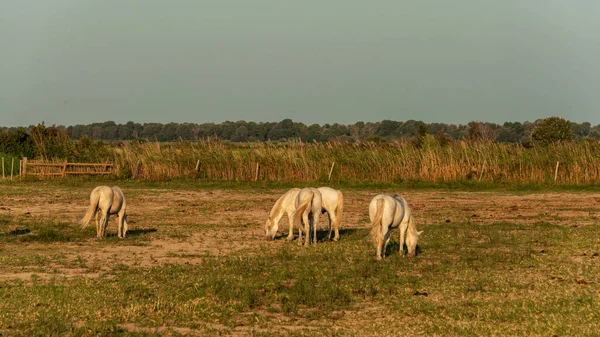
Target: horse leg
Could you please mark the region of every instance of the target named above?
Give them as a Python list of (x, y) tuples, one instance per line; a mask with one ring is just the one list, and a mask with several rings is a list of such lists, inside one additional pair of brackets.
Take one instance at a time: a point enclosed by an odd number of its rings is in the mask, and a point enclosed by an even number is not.
[(309, 221), (309, 217), (307, 213), (305, 213), (304, 215), (303, 213), (303, 218), (304, 226), (306, 237), (304, 245), (307, 248), (310, 242), (310, 226), (311, 222)]
[[(299, 240), (299, 245), (302, 246), (303, 234), (302, 236), (303, 232), (302, 230), (299, 230), (299, 237), (298, 242)], [(301, 220), (300, 227), (303, 227), (303, 223), (302, 221), (304, 220)]]
[(385, 236), (384, 239), (383, 249), (384, 255), (384, 259), (386, 255), (385, 254), (387, 247), (388, 244), (391, 237), (391, 231), (388, 231)]
[(100, 229), (100, 221), (101, 213), (99, 212), (97, 212), (95, 217), (96, 229), (97, 233), (97, 237), (99, 237)]
[(339, 218), (337, 214), (334, 214), (333, 219), (333, 224), (335, 233), (334, 236), (333, 241), (339, 241), (340, 236), (339, 233), (339, 222), (341, 221), (340, 216)]
[(331, 240), (332, 226), (332, 215), (328, 212), (327, 211), (328, 216), (329, 226), (328, 237), (328, 241)]
[(293, 230), (294, 232), (294, 214), (288, 214), (289, 220), (289, 232), (287, 237), (286, 240), (291, 241), (294, 239)]
[(405, 237), (408, 226), (408, 221), (404, 222), (402, 222), (399, 227), (400, 235), (399, 251), (402, 256), (405, 256), (404, 251), (404, 249)]
[(108, 211), (102, 213), (101, 218), (99, 224), (99, 230), (97, 234), (98, 239), (99, 238), (103, 238), (107, 225), (109, 216)]
[(317, 230), (319, 219), (319, 213), (317, 213), (316, 216), (313, 214), (312, 219), (312, 223), (314, 244), (318, 243), (317, 242)]
[(128, 229), (127, 216), (124, 212), (123, 217), (123, 231), (122, 233), (124, 239), (126, 236), (127, 231)]
[(387, 246), (390, 236), (390, 228), (387, 226), (383, 226), (382, 229), (382, 244), (381, 242), (382, 250), (382, 258), (385, 259), (386, 257), (386, 250)]
[(123, 224), (124, 220), (123, 218), (123, 214), (119, 213), (118, 215), (117, 228), (117, 232), (118, 238), (123, 238)]
[(382, 258), (382, 238), (378, 236), (376, 239), (377, 255), (376, 253), (377, 260), (381, 260)]
[(106, 232), (106, 230), (108, 226), (109, 221), (110, 213), (107, 212), (106, 217), (104, 222), (103, 231), (103, 238)]

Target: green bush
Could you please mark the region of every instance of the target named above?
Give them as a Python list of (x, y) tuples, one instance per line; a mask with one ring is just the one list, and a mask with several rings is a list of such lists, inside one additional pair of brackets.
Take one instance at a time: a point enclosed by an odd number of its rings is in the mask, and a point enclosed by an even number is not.
[(546, 146), (553, 143), (561, 141), (568, 141), (572, 139), (571, 123), (568, 121), (560, 117), (548, 117), (538, 122), (534, 128), (531, 135), (531, 140), (535, 146)]

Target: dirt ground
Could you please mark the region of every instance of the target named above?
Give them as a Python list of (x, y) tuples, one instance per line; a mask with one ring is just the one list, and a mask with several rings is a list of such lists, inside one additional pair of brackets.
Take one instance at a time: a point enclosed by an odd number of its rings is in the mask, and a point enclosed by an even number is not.
[[(118, 244), (107, 244), (94, 238), (93, 222), (82, 235), (89, 234), (82, 242), (8, 244), (3, 247), (3, 255), (22, 256), (31, 254), (61, 256), (62, 263), (50, 263), (42, 269), (29, 270), (5, 268), (0, 272), (0, 280), (17, 279), (29, 281), (33, 273), (38, 277), (68, 277), (79, 276), (94, 277), (118, 264), (147, 267), (169, 264), (198, 264), (206, 255), (250, 254), (262, 249), (270, 249), (286, 243), (285, 240), (266, 241), (264, 237), (264, 225), (271, 207), (284, 190), (212, 190), (208, 191), (131, 188), (124, 190), (128, 200), (129, 240), (145, 236), (151, 238), (131, 244), (121, 244), (116, 237), (116, 223), (112, 218), (108, 228), (109, 238)], [(484, 223), (510, 222), (526, 224), (546, 222), (568, 226), (589, 226), (597, 223), (600, 212), (600, 193), (537, 193), (531, 194), (496, 192), (397, 191), (404, 195), (413, 209), (419, 230), (425, 230), (420, 243), (427, 246), (427, 227), (432, 224), (455, 222)], [(88, 189), (63, 188), (55, 186), (3, 185), (4, 195), (0, 201), (0, 214), (24, 219), (21, 224), (9, 227), (11, 233), (27, 232), (22, 223), (41, 221), (52, 223), (66, 222), (78, 229), (77, 221), (83, 216), (89, 202)], [(373, 196), (380, 191), (357, 191), (344, 191), (345, 201), (342, 228), (365, 228), (368, 224), (368, 205)], [(279, 236), (287, 235), (287, 219), (284, 215), (280, 223)], [(327, 217), (323, 214), (320, 219), (320, 229), (327, 229)], [(81, 268), (77, 263), (78, 259), (87, 261), (88, 268)], [(90, 272), (89, 264), (97, 265), (96, 272)], [(386, 194), (396, 191), (381, 191)]]

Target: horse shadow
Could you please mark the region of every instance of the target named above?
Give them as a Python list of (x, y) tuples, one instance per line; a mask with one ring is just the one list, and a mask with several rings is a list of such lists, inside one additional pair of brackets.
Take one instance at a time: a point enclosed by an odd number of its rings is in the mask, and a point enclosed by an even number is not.
[[(386, 255), (386, 257), (391, 255), (392, 253), (395, 254), (399, 253), (399, 242), (397, 241), (390, 241), (386, 247), (385, 257)], [(417, 244), (415, 251), (415, 256), (422, 254), (422, 250), (420, 246)], [(404, 244), (402, 249), (403, 253), (407, 253), (408, 251), (406, 244)]]
[[(333, 241), (334, 233), (333, 229), (331, 235), (331, 240), (328, 240), (329, 229), (326, 230), (317, 230), (317, 240), (318, 242), (322, 242)], [(341, 241), (345, 237), (343, 236), (352, 235), (361, 230), (358, 229), (350, 228), (346, 228), (344, 229), (340, 229), (339, 232)], [(284, 234), (275, 238), (275, 240), (285, 240), (287, 237), (288, 233), (284, 233)], [(294, 239), (298, 239), (298, 235), (294, 234)]]
[(148, 229), (138, 229), (128, 230), (126, 234), (128, 236), (138, 236), (150, 233), (158, 232), (156, 228), (150, 228)]
[[(147, 229), (136, 229), (128, 230), (126, 233), (126, 237), (135, 236), (139, 236), (150, 233), (157, 232), (157, 228), (151, 228)], [(117, 233), (113, 233), (108, 233), (104, 235), (107, 237), (117, 237)]]
[[(335, 234), (333, 230), (332, 231), (331, 236), (331, 240), (328, 240), (328, 235), (329, 231), (328, 229), (326, 230), (318, 230), (317, 233), (317, 241), (333, 241), (333, 238)], [(350, 236), (360, 231), (359, 229), (351, 228), (349, 228), (339, 229), (340, 239), (341, 240), (346, 236)]]
[(22, 229), (18, 229), (18, 228), (14, 230), (13, 230), (8, 233), (2, 235), (9, 236), (18, 236), (28, 234), (32, 231), (28, 228)]

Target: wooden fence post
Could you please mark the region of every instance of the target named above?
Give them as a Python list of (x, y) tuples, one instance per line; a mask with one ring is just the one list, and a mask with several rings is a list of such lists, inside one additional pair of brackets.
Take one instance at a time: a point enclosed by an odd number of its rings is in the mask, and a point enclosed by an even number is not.
[(559, 166), (559, 161), (557, 161), (555, 169), (554, 180), (555, 183), (557, 179), (558, 170)]
[(27, 173), (27, 157), (23, 157), (22, 164), (22, 178), (26, 178), (25, 177)]
[(333, 162), (331, 168), (329, 172), (328, 178), (328, 182), (330, 180), (335, 164), (335, 162)]
[(11, 182), (13, 179), (13, 173), (14, 161), (14, 157), (12, 157), (11, 166)]
[(200, 164), (200, 160), (197, 160), (196, 166), (195, 168), (195, 172), (197, 173), (199, 172)]
[(5, 177), (5, 170), (4, 157), (2, 157), (2, 178), (4, 181)]
[(256, 182), (258, 179), (259, 173), (259, 169), (260, 167), (258, 161), (256, 164), (256, 169), (254, 181)]
[(480, 182), (484, 173), (486, 166), (486, 161), (484, 160), (481, 171), (479, 177), (478, 181)]

